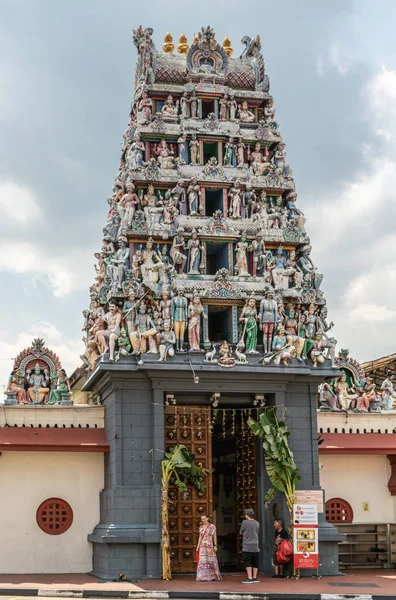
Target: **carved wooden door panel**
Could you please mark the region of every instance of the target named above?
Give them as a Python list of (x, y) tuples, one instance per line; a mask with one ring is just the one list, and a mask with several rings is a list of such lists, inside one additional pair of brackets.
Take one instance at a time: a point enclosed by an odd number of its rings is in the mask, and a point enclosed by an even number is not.
[(167, 406), (165, 410), (165, 450), (177, 444), (184, 444), (195, 456), (197, 462), (201, 462), (204, 468), (210, 472), (205, 479), (205, 492), (200, 492), (194, 487), (190, 485), (186, 494), (182, 495), (174, 484), (170, 487), (169, 494), (170, 499), (169, 514), (169, 524), (172, 573), (179, 573), (194, 572), (196, 568), (195, 557), (195, 549), (198, 539), (200, 520), (201, 515), (205, 513), (212, 517), (212, 451), (210, 407), (198, 406)]
[(255, 512), (256, 519), (257, 517), (257, 489), (256, 458), (256, 437), (252, 432), (247, 424), (250, 414), (249, 409), (239, 411), (236, 430), (236, 487), (237, 509), (236, 513), (237, 517), (237, 545), (238, 551), (237, 562), (239, 568), (243, 568), (242, 553), (242, 541), (239, 533), (240, 525), (244, 518), (244, 510), (251, 507)]

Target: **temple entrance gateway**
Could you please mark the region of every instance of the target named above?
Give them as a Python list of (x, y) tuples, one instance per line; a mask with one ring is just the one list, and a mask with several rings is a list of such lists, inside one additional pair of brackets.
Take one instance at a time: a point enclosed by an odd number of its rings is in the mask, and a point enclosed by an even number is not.
[(245, 507), (257, 508), (256, 457), (256, 441), (248, 426), (248, 419), (257, 409), (241, 408), (231, 405), (215, 408), (205, 406), (169, 406), (165, 408), (165, 448), (169, 449), (176, 444), (183, 444), (195, 454), (196, 459), (207, 471), (205, 491), (200, 493), (193, 487), (189, 488), (186, 494), (181, 495), (175, 485), (170, 488), (169, 526), (171, 549), (172, 573), (194, 572), (196, 568), (195, 557), (195, 548), (198, 538), (201, 515), (207, 513), (217, 528), (219, 566), (224, 570), (243, 569), (239, 530)]

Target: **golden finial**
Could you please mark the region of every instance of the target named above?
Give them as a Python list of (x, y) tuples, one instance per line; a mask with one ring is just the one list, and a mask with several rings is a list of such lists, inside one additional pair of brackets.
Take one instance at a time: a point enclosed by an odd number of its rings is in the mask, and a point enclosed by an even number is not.
[(175, 47), (173, 43), (173, 38), (169, 31), (168, 31), (165, 37), (164, 38), (164, 44), (162, 48), (165, 53), (172, 53)]
[(180, 37), (179, 39), (179, 43), (177, 49), (178, 52), (183, 55), (187, 54), (189, 47), (189, 46), (187, 42), (187, 38), (183, 32)]
[(196, 33), (194, 39), (192, 43), (193, 43), (193, 45), (198, 43), (199, 40), (198, 33)]
[(233, 53), (233, 49), (231, 46), (231, 42), (228, 37), (227, 34), (225, 37), (222, 45), (225, 51), (229, 57), (231, 57)]

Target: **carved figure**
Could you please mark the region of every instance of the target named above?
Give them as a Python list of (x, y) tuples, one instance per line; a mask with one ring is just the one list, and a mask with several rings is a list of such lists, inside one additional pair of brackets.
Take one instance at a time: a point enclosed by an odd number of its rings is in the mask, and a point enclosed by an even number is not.
[(153, 247), (153, 242), (152, 238), (149, 238), (146, 243), (146, 247), (142, 251), (142, 258), (141, 271), (143, 282), (149, 286), (157, 283), (159, 278), (159, 270), (163, 265), (160, 257), (155, 251)]
[(20, 370), (16, 369), (12, 371), (12, 372), (8, 380), (7, 386), (4, 392), (12, 392), (16, 393), (17, 403), (22, 405), (30, 403), (30, 399), (27, 398), (26, 392), (24, 388), (24, 379), (23, 375)]
[(200, 352), (201, 322), (201, 317), (205, 319), (208, 318), (205, 312), (200, 299), (198, 295), (194, 295), (189, 305), (188, 310), (188, 331), (189, 347), (190, 351)]
[(275, 111), (273, 108), (273, 104), (274, 104), (272, 100), (269, 100), (267, 104), (264, 109), (264, 118), (266, 125), (272, 129), (272, 130), (277, 131), (278, 127), (278, 123), (275, 120)]
[(250, 276), (248, 269), (247, 260), (247, 252), (249, 248), (249, 245), (244, 234), (242, 234), (240, 242), (239, 240), (235, 247), (236, 257), (236, 261), (235, 270), (239, 276)]
[(186, 194), (186, 190), (183, 185), (183, 180), (179, 180), (176, 185), (171, 191), (171, 195), (175, 202), (180, 215), (187, 216), (187, 207)]
[(381, 386), (382, 394), (382, 399), (383, 405), (385, 410), (393, 410), (393, 399), (396, 395), (395, 391), (393, 387), (393, 375), (391, 371), (388, 371), (386, 379), (383, 382)]
[(247, 300), (247, 302), (242, 310), (239, 321), (243, 324), (243, 331), (238, 347), (241, 351), (245, 347), (248, 354), (256, 354), (257, 338), (258, 327), (257, 322), (258, 318), (255, 299), (252, 297)]
[(236, 119), (236, 114), (238, 105), (234, 95), (235, 94), (231, 94), (230, 96), (229, 105), (230, 121), (235, 121)]
[(252, 186), (252, 182), (246, 182), (246, 189), (242, 196), (241, 217), (244, 218), (248, 218), (252, 217), (255, 213), (257, 209), (257, 198)]
[(204, 265), (202, 260), (204, 253), (205, 248), (201, 243), (195, 230), (193, 230), (192, 235), (190, 239), (187, 244), (189, 252), (188, 269), (188, 274), (200, 274), (200, 271), (204, 269)]
[(228, 142), (225, 144), (224, 148), (225, 148), (223, 164), (228, 167), (236, 167), (237, 162), (236, 159), (236, 145), (233, 138), (231, 137), (230, 137)]
[(281, 143), (279, 143), (274, 153), (273, 158), (273, 163), (277, 171), (281, 174), (283, 174), (285, 167), (285, 154), (284, 152), (285, 144)]
[(131, 351), (131, 342), (128, 336), (127, 331), (123, 328), (122, 327), (118, 341), (118, 351), (115, 358), (116, 362), (120, 359), (120, 356), (129, 356)]
[(161, 334), (160, 338), (159, 351), (160, 355), (159, 362), (166, 362), (167, 356), (173, 357), (175, 353), (174, 347), (176, 340), (175, 334), (171, 327), (170, 321), (164, 321), (164, 328)]
[(194, 164), (199, 164), (199, 146), (200, 144), (197, 138), (196, 134), (192, 134), (192, 138), (189, 144), (190, 150), (190, 152), (191, 164), (196, 165)]
[(264, 174), (265, 170), (269, 167), (270, 163), (268, 157), (268, 148), (265, 146), (262, 153), (261, 150), (261, 146), (258, 141), (255, 145), (254, 151), (250, 153), (250, 147), (248, 152), (248, 156), (250, 159), (250, 167), (252, 171), (254, 176), (260, 176)]
[(185, 133), (182, 133), (180, 137), (178, 138), (178, 142), (179, 160), (180, 164), (187, 164), (188, 160), (187, 141), (187, 137)]
[(229, 345), (227, 341), (223, 341), (219, 349), (219, 354), (218, 365), (222, 367), (228, 368), (232, 368), (235, 364), (235, 360), (232, 355), (232, 350)]
[(242, 352), (243, 348), (243, 347), (238, 345), (235, 349), (236, 364), (248, 364), (248, 361), (246, 356), (247, 355)]
[(213, 364), (217, 363), (216, 357), (217, 347), (217, 346), (214, 342), (212, 345), (212, 349), (205, 354), (204, 362), (209, 363), (213, 363)]
[(113, 258), (111, 258), (109, 265), (109, 270), (111, 278), (112, 283), (115, 284), (118, 289), (122, 289), (122, 286), (125, 279), (127, 268), (128, 270), (130, 266), (129, 257), (129, 249), (127, 246), (127, 238), (121, 236), (118, 241), (119, 248)]
[(357, 399), (357, 394), (350, 392), (355, 392), (354, 388), (348, 385), (345, 373), (336, 381), (334, 388), (335, 393), (337, 397), (338, 404), (342, 410), (348, 410), (351, 406), (352, 402)]
[(147, 313), (145, 304), (141, 303), (139, 307), (135, 322), (135, 329), (130, 335), (133, 350), (132, 354), (141, 355), (147, 351), (147, 344), (148, 346), (148, 353), (158, 353), (158, 351), (155, 338), (157, 331), (151, 318)]
[(173, 261), (174, 266), (179, 268), (179, 272), (183, 272), (184, 268), (187, 258), (184, 253), (185, 245), (185, 239), (183, 235), (183, 228), (179, 228), (173, 240), (172, 246), (170, 251), (170, 255)]
[(239, 168), (243, 168), (244, 166), (244, 152), (246, 147), (242, 140), (242, 138), (240, 138), (237, 145), (237, 167)]
[(271, 287), (267, 292), (266, 298), (261, 301), (259, 314), (260, 328), (263, 333), (263, 338), (264, 352), (265, 354), (269, 353), (272, 347), (272, 342), (275, 326), (280, 320), (278, 313), (278, 306), (277, 302), (274, 298), (274, 292)]
[(239, 107), (239, 113), (238, 111), (239, 120), (243, 123), (250, 123), (254, 121), (255, 119), (255, 114), (248, 110), (248, 104), (246, 100), (245, 99)]
[(125, 227), (129, 229), (132, 227), (132, 223), (135, 213), (136, 209), (139, 204), (139, 199), (135, 191), (135, 187), (132, 183), (128, 183), (126, 187), (126, 194), (123, 196), (118, 204), (118, 211), (121, 217), (121, 225), (120, 232)]
[(180, 99), (181, 119), (185, 119), (188, 118), (188, 103), (189, 103), (187, 91), (185, 90), (182, 95), (181, 99)]
[(228, 94), (225, 93), (223, 97), (219, 101), (219, 117), (221, 121), (225, 121), (227, 117), (227, 108), (229, 103), (228, 100)]
[(43, 373), (45, 374), (41, 374), (40, 364), (36, 362), (33, 374), (28, 368), (26, 379), (29, 386), (28, 389), (28, 395), (30, 399), (33, 404), (41, 404), (46, 403), (45, 401), (49, 392), (50, 380), (48, 369), (44, 368)]
[(192, 119), (196, 119), (197, 117), (198, 101), (195, 90), (193, 90), (189, 99), (190, 109), (190, 114)]
[(184, 338), (185, 330), (188, 318), (188, 309), (187, 300), (183, 294), (182, 290), (179, 289), (176, 296), (172, 297), (172, 319), (174, 327), (176, 338), (176, 349), (181, 352), (184, 352), (183, 346), (184, 342)]
[(176, 121), (178, 117), (179, 100), (174, 103), (172, 95), (168, 95), (163, 106), (161, 110), (162, 114), (164, 120), (172, 121)]
[(269, 357), (264, 358), (264, 362), (267, 364), (272, 360), (277, 366), (281, 363), (285, 366), (289, 365), (288, 364), (287, 360), (293, 356), (295, 352), (295, 348), (293, 345), (292, 336), (286, 336), (285, 329), (282, 327), (280, 327), (277, 334), (273, 337), (272, 348), (273, 352)]
[(165, 139), (162, 139), (160, 143), (156, 146), (154, 152), (157, 156), (157, 161), (162, 169), (174, 169), (174, 152), (172, 148), (168, 145)]
[(126, 158), (128, 169), (133, 170), (137, 170), (144, 166), (144, 156), (145, 148), (144, 144), (141, 140), (140, 132), (135, 132), (134, 136), (134, 140), (131, 145)]
[(104, 320), (107, 324), (107, 329), (100, 330), (96, 333), (95, 340), (99, 348), (102, 356), (109, 350), (109, 360), (114, 362), (114, 354), (116, 341), (117, 341), (120, 334), (121, 314), (115, 303), (111, 302), (109, 304), (109, 311), (104, 315)]
[[(140, 122), (145, 123), (150, 123), (152, 116), (152, 101), (149, 96), (147, 91), (143, 90), (141, 98), (138, 105), (138, 109), (142, 116)], [(138, 119), (139, 121), (139, 114)]]
[(69, 380), (64, 369), (60, 369), (57, 373), (57, 381), (56, 388), (51, 390), (49, 394), (48, 405), (52, 405), (61, 403), (62, 398), (62, 394), (68, 394), (66, 393), (72, 394)]
[(187, 189), (187, 193), (189, 206), (190, 215), (193, 216), (198, 215), (200, 211), (200, 203), (201, 191), (196, 178), (192, 178), (190, 184)]
[(261, 234), (257, 234), (255, 240), (252, 241), (251, 246), (251, 250), (253, 253), (253, 272), (252, 274), (254, 278), (258, 275), (262, 275), (265, 269), (266, 259), (265, 243)]

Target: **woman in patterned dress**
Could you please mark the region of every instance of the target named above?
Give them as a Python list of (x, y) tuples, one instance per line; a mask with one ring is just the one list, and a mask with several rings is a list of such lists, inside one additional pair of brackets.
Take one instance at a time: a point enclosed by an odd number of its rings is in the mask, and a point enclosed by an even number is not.
[(201, 520), (202, 524), (199, 530), (199, 538), (197, 546), (197, 551), (199, 555), (196, 580), (199, 581), (210, 581), (221, 580), (217, 557), (216, 555), (217, 549), (217, 539), (216, 528), (213, 524), (209, 523), (209, 519), (207, 515), (202, 515)]

